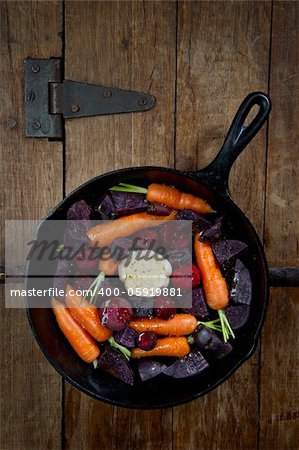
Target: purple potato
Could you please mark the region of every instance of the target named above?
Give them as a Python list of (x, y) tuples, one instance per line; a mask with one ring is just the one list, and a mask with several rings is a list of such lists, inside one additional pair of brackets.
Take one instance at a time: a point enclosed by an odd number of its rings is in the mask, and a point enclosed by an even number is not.
[[(53, 288), (57, 291), (57, 295), (55, 298), (59, 300), (64, 300), (66, 287), (71, 270), (70, 263), (69, 261), (65, 259), (61, 259), (60, 261), (59, 259), (53, 283)], [(63, 291), (63, 295), (59, 295), (59, 291)]]
[(121, 380), (125, 383), (130, 385), (134, 385), (134, 375), (131, 367), (129, 363), (123, 355), (118, 351), (107, 346), (103, 353), (99, 356), (98, 361), (98, 367), (103, 370), (107, 372), (111, 375)]
[(165, 205), (157, 203), (150, 203), (148, 207), (148, 213), (150, 214), (157, 215), (166, 216), (170, 214), (172, 210), (172, 208), (170, 208)]
[(124, 260), (129, 253), (129, 252), (132, 248), (132, 243), (134, 242), (130, 239), (122, 237), (114, 239), (114, 240), (111, 245), (110, 250), (111, 256), (114, 260), (119, 261)]
[(144, 194), (125, 192), (115, 191), (111, 191), (110, 193), (112, 200), (114, 204), (114, 210), (111, 216), (119, 217), (141, 212), (146, 211), (148, 207), (148, 202), (147, 202)]
[(153, 317), (153, 308), (141, 307), (135, 307), (137, 308), (133, 309), (133, 313), (134, 317)]
[(173, 270), (179, 267), (181, 267), (192, 264), (192, 256), (189, 249), (187, 248), (184, 248), (180, 249), (175, 249), (167, 252), (168, 256), (168, 258), (167, 258), (171, 264)]
[(213, 330), (201, 324), (200, 323), (196, 329), (193, 335), (196, 344), (205, 355), (205, 356), (217, 359), (221, 359), (225, 356), (232, 351), (232, 346), (228, 343), (223, 342), (216, 334)]
[(252, 284), (249, 271), (239, 259), (236, 262), (234, 276), (230, 293), (230, 299), (233, 303), (240, 304), (250, 305), (252, 297)]
[(192, 290), (192, 307), (188, 308), (182, 308), (183, 313), (188, 313), (194, 315), (196, 318), (201, 319), (206, 317), (209, 315), (202, 288), (196, 288)]
[(131, 349), (135, 347), (136, 347), (139, 334), (139, 333), (134, 330), (128, 326), (128, 327), (123, 330), (124, 331), (115, 332), (114, 334), (114, 338), (117, 343), (127, 348)]
[(189, 354), (182, 358), (177, 360), (171, 365), (162, 369), (164, 374), (172, 377), (173, 378), (185, 378), (199, 374), (208, 368), (209, 365), (199, 350), (192, 350)]
[(72, 247), (73, 251), (77, 251), (82, 245), (86, 246), (89, 242), (87, 237), (86, 232), (91, 226), (90, 220), (91, 209), (84, 200), (82, 200), (77, 202), (69, 208), (67, 214), (67, 218), (68, 222), (66, 226), (64, 237), (64, 242), (65, 246)]
[(225, 313), (230, 325), (233, 329), (238, 329), (242, 327), (248, 320), (250, 311), (250, 307), (247, 305), (241, 305), (237, 306), (231, 306), (224, 309)]
[(147, 360), (139, 361), (137, 366), (141, 381), (146, 381), (157, 376), (162, 373), (163, 370), (166, 369), (166, 366), (160, 362), (153, 360), (149, 359)]
[(100, 203), (97, 207), (95, 211), (99, 212), (102, 220), (110, 220), (112, 217), (112, 215), (115, 211), (115, 206), (111, 196), (109, 192), (108, 192), (101, 198)]
[(224, 266), (232, 261), (234, 262), (239, 255), (246, 251), (248, 247), (247, 244), (237, 240), (222, 240), (212, 244), (213, 251), (216, 258), (220, 266)]
[(212, 224), (201, 233), (199, 239), (203, 242), (207, 241), (212, 242), (216, 241), (220, 239), (222, 235), (222, 229), (224, 217), (224, 215), (220, 216), (215, 220), (213, 224)]

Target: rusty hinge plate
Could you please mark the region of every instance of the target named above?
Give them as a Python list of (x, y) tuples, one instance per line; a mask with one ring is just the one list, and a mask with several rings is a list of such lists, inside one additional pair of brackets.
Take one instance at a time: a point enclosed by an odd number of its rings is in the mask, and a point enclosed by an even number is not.
[(101, 115), (145, 111), (154, 107), (155, 99), (149, 94), (98, 85), (83, 83), (62, 79), (61, 59), (57, 58), (43, 59), (27, 59), (25, 61), (25, 116), (26, 124), (25, 131), (27, 137), (45, 137), (54, 140), (63, 138), (64, 128), (64, 119)]

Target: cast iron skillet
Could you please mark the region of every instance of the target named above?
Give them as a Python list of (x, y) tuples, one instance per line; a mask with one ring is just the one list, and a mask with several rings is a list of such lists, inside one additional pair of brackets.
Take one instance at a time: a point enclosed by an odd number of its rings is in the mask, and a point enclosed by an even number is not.
[[(175, 380), (162, 376), (131, 387), (81, 361), (70, 347), (58, 328), (51, 310), (32, 308), (28, 305), (27, 314), (34, 336), (48, 360), (65, 379), (85, 393), (97, 399), (119, 406), (134, 408), (154, 408), (169, 407), (187, 402), (207, 393), (223, 382), (254, 353), (267, 310), (269, 282), (267, 262), (260, 242), (252, 225), (231, 198), (228, 189), (228, 179), (231, 167), (238, 156), (257, 133), (268, 118), (271, 107), (269, 98), (264, 93), (256, 92), (248, 95), (242, 103), (233, 121), (223, 145), (213, 162), (202, 170), (194, 172), (183, 172), (172, 169), (157, 167), (136, 167), (118, 170), (94, 178), (76, 189), (57, 206), (40, 224), (37, 231), (38, 238), (42, 236), (45, 221), (50, 220), (66, 219), (67, 210), (76, 200), (85, 199), (91, 203), (96, 201), (99, 193), (120, 182), (142, 185), (157, 182), (169, 184), (198, 195), (208, 201), (217, 211), (225, 213), (232, 227), (232, 235), (248, 244), (249, 251), (245, 261), (251, 275), (253, 287), (251, 312), (247, 324), (236, 333), (233, 352), (215, 367), (211, 366), (204, 374), (181, 380)], [(34, 268), (34, 261), (30, 261), (27, 270), (26, 289), (33, 288), (33, 283), (30, 274)], [(246, 128), (244, 122), (254, 105), (258, 105), (258, 113)], [(49, 288), (52, 282), (50, 278)]]

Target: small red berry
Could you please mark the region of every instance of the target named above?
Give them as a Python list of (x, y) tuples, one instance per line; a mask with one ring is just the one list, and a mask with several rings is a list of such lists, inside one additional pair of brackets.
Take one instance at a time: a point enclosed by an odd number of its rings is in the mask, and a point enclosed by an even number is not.
[(147, 331), (145, 331), (140, 334), (138, 338), (138, 344), (139, 348), (143, 350), (148, 351), (154, 348), (156, 344), (157, 338), (157, 337), (154, 333)]

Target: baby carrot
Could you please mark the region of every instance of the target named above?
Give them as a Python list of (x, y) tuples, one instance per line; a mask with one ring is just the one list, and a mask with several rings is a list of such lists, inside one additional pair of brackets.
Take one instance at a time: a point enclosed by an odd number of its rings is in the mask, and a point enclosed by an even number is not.
[(86, 233), (92, 245), (102, 247), (110, 245), (115, 238), (120, 237), (125, 237), (130, 235), (149, 226), (149, 221), (153, 221), (152, 226), (158, 226), (165, 220), (174, 220), (176, 216), (176, 212), (174, 212), (167, 216), (158, 216), (145, 213), (139, 213), (128, 216), (122, 217), (118, 219), (100, 224), (90, 229)]
[(88, 333), (73, 317), (68, 309), (60, 302), (53, 298), (51, 304), (59, 327), (72, 347), (80, 357), (83, 360), (88, 363), (90, 363), (96, 359), (99, 355), (100, 351), (94, 340)]
[(75, 294), (72, 290), (71, 286), (67, 286), (66, 293), (66, 304), (70, 312), (74, 318), (78, 320), (80, 324), (84, 327), (93, 338), (100, 342), (106, 341), (112, 334), (110, 330), (103, 325), (101, 323), (99, 314), (99, 310), (84, 298)]
[(149, 202), (159, 203), (175, 209), (189, 209), (201, 213), (208, 213), (213, 211), (210, 205), (204, 200), (192, 194), (186, 193), (168, 185), (153, 183), (149, 185), (147, 189), (139, 186), (132, 185), (125, 183), (121, 183), (117, 186), (113, 186), (110, 190), (115, 191), (132, 192), (146, 194), (146, 197)]
[(211, 244), (199, 241), (199, 236), (198, 233), (195, 237), (195, 242), (194, 247), (196, 260), (202, 276), (203, 287), (207, 303), (212, 309), (217, 309), (217, 310), (225, 308), (228, 304), (229, 296), (227, 285), (214, 256)]
[(182, 192), (179, 190), (173, 187), (161, 184), (152, 183), (148, 186), (147, 195), (147, 201), (154, 202), (164, 204), (169, 207), (177, 209), (190, 209), (197, 212), (204, 213), (208, 213), (213, 211), (209, 204), (204, 200), (192, 194)]
[(176, 314), (171, 318), (167, 320), (156, 318), (136, 318), (130, 322), (129, 326), (138, 332), (150, 331), (158, 335), (168, 335), (177, 336), (188, 335), (194, 332), (197, 325), (197, 319), (193, 315), (189, 314)]
[(117, 272), (118, 266), (120, 261), (116, 261), (111, 258), (110, 253), (104, 255), (104, 259), (100, 259), (98, 265), (99, 271), (103, 272), (104, 274), (109, 276), (113, 275)]
[(223, 277), (214, 255), (211, 244), (202, 242), (199, 239), (199, 233), (195, 237), (195, 242), (194, 246), (196, 261), (201, 272), (203, 288), (206, 300), (209, 307), (218, 311), (224, 341), (227, 342), (230, 335), (234, 338), (235, 336), (223, 309), (228, 305), (229, 299), (229, 293), (225, 278)]
[(131, 352), (131, 358), (136, 358), (156, 356), (170, 356), (175, 357), (182, 358), (187, 355), (190, 351), (190, 347), (188, 343), (187, 338), (183, 337), (166, 337), (157, 340), (156, 345), (152, 350), (146, 351), (139, 348), (134, 348)]

